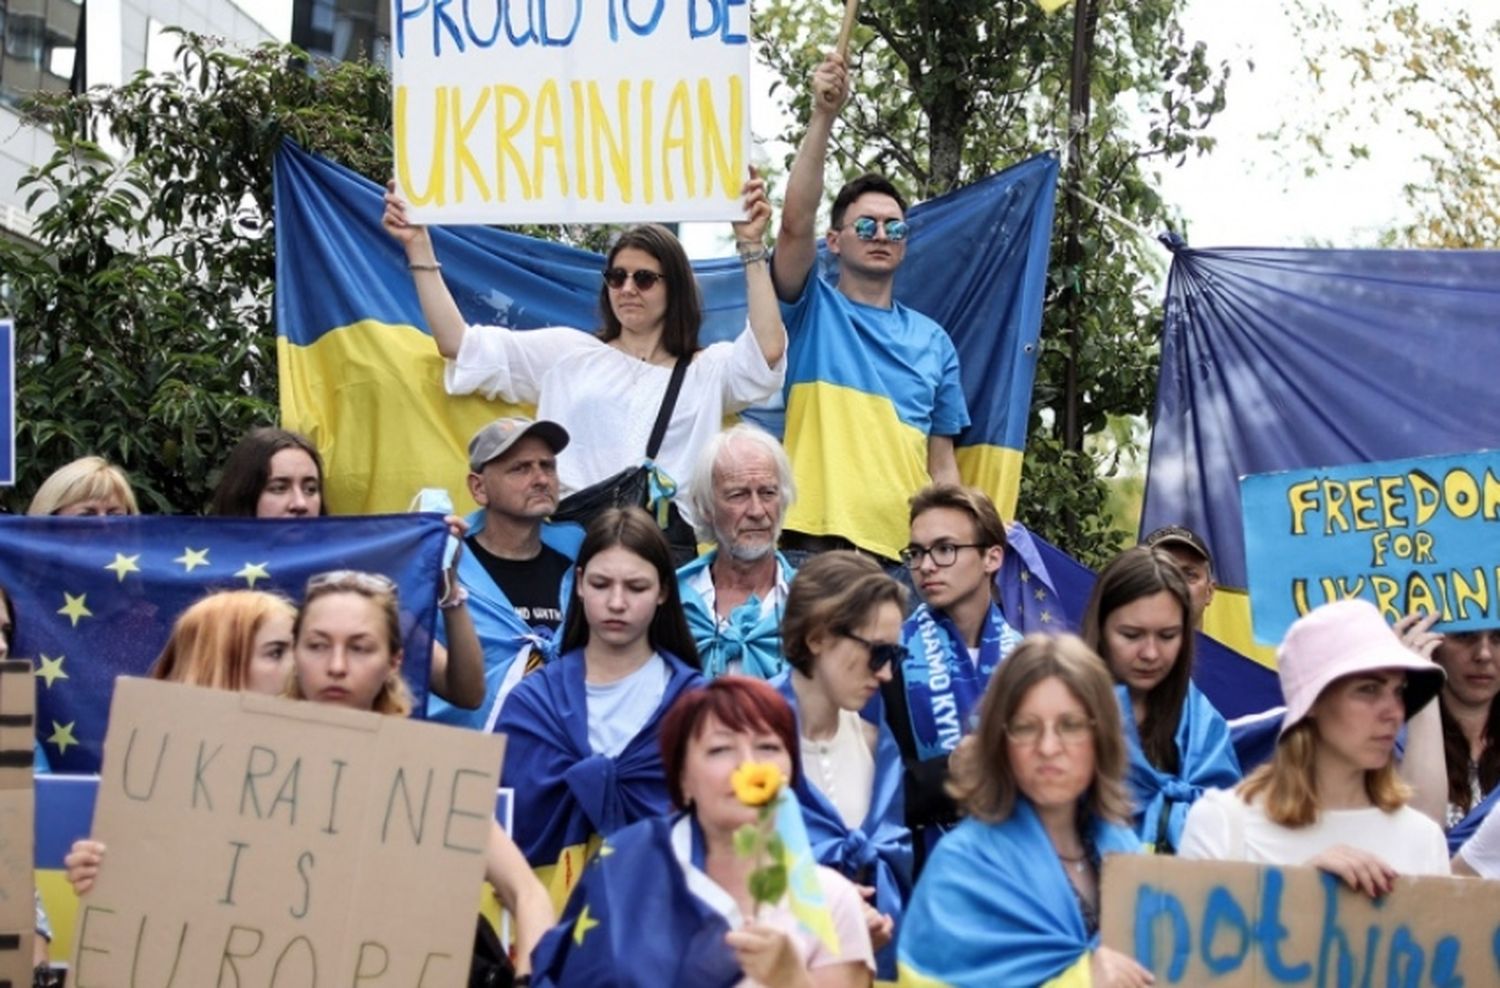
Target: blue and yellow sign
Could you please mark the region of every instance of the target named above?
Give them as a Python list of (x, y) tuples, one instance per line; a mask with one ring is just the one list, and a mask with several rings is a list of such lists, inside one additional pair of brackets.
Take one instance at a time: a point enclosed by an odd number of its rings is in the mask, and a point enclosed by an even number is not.
[(1255, 638), (1265, 643), (1276, 643), (1296, 617), (1323, 603), (1356, 595), (1373, 601), (1390, 621), (1413, 611), (1438, 614), (1440, 630), (1458, 631), (1500, 626), (1500, 450), (1460, 455), (1428, 457), (1255, 475), (1241, 479), (1245, 542)]

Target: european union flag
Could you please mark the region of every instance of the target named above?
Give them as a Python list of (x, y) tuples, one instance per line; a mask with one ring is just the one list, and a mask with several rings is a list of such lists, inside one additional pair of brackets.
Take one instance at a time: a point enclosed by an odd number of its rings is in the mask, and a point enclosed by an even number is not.
[(144, 675), (163, 647), (177, 614), (208, 592), (225, 589), (271, 590), (298, 602), (308, 576), (329, 570), (352, 569), (383, 573), (398, 583), (404, 638), (403, 673), (416, 697), (416, 710), (424, 710), (436, 599), (446, 527), (437, 515), (406, 515), (269, 521), (190, 517), (61, 518), (0, 516), (0, 581), (17, 608), (15, 653), (33, 659), (38, 680), (37, 736), (54, 771), (75, 773), (98, 772), (113, 683), (118, 675)]
[(726, 920), (693, 892), (672, 848), (673, 818), (652, 818), (638, 822), (611, 835), (583, 873), (556, 926), (544, 936), (533, 953), (535, 986), (551, 988), (586, 985), (596, 988), (644, 988), (664, 985), (727, 988), (740, 982), (742, 973), (724, 938), (730, 930)]

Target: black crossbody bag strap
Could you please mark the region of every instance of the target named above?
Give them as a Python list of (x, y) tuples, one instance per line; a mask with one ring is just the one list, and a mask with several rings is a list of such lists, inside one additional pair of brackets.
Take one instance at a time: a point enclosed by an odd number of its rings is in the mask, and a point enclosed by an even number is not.
[(664, 440), (671, 415), (676, 403), (691, 357), (678, 359), (674, 367), (647, 445), (646, 458), (654, 460), (657, 455)]

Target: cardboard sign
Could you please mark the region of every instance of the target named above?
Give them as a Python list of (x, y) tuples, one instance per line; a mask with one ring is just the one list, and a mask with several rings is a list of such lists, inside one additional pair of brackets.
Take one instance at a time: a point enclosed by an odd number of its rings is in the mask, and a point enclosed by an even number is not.
[(33, 784), (35, 680), (29, 662), (20, 660), (0, 660), (0, 984), (31, 985), (32, 979), (33, 939), (35, 935), (35, 906), (32, 864), (34, 799)]
[(72, 986), (86, 988), (169, 983), (185, 985), (338, 985), (362, 988), (459, 988), (467, 983), (486, 844), (490, 833), (503, 743), (501, 737), (311, 703), (121, 677), (114, 692), (93, 832), (109, 849), (95, 888), (80, 902), (74, 945)]
[(1402, 878), (1392, 893), (1376, 901), (1348, 890), (1337, 878), (1314, 869), (1184, 860), (1165, 856), (1115, 855), (1104, 862), (1101, 927), (1102, 943), (1134, 957), (1155, 974), (1157, 986), (1178, 985), (1260, 988), (1284, 985), (1327, 986), (1500, 985), (1500, 882), (1444, 878)]
[[(79, 901), (65, 879), (64, 860), (74, 841), (90, 836), (100, 777), (96, 775), (72, 775), (44, 774), (35, 778), (35, 853), (36, 883), (52, 925), (52, 956), (60, 962), (72, 955), (72, 937)], [(514, 795), (513, 789), (501, 788), (496, 795), (495, 819), (506, 833), (512, 832)], [(482, 910), (498, 925), (502, 942), (509, 942), (509, 914), (502, 914), (491, 890), (486, 889)]]
[(1500, 450), (1453, 456), (1430, 457), (1248, 476), (1240, 480), (1254, 636), (1264, 643), (1277, 643), (1295, 618), (1328, 601), (1357, 596), (1372, 600), (1391, 622), (1413, 610), (1440, 614), (1439, 630), (1454, 631), (1500, 626)]
[(13, 320), (0, 319), (0, 486), (12, 486), (15, 480), (16, 381), (15, 376), (15, 334)]
[(422, 223), (512, 223), (615, 222), (735, 219), (743, 214), (738, 200), (749, 162), (748, 74), (750, 25), (748, 0), (544, 0), (454, 4), (444, 0), (394, 0), (392, 70), (396, 181), (411, 218)]

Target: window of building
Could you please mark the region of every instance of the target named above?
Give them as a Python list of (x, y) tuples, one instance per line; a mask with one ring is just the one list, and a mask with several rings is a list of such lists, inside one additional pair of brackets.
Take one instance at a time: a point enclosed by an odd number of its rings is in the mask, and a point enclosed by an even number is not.
[(83, 21), (82, 0), (0, 0), (0, 102), (16, 105), (34, 93), (68, 91), (73, 74), (78, 41)]

